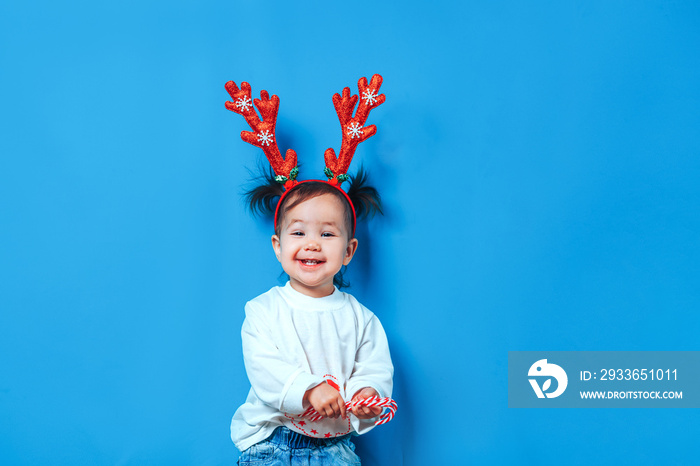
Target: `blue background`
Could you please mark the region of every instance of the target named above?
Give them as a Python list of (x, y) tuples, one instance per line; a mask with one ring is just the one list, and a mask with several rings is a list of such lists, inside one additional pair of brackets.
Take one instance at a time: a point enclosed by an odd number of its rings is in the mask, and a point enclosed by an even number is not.
[(321, 177), (323, 150), (341, 143), (331, 95), (373, 73), (382, 73), (387, 101), (369, 116), (379, 133), (360, 146), (352, 167), (367, 167), (385, 199), (386, 215), (359, 228), (360, 251), (349, 269), (353, 295), (379, 315), (387, 330), (396, 369), (397, 418), (357, 441), (365, 465), (688, 463), (700, 454), (695, 410), (520, 410), (507, 408), (507, 354), (511, 350), (698, 350), (700, 290), (700, 182), (700, 3), (692, 1), (384, 2), (335, 6), (329, 2), (9, 2), (0, 3), (0, 462), (7, 464), (224, 465), (238, 458), (228, 433), (230, 417), (248, 392), (238, 336), (245, 302), (279, 282), (280, 268), (270, 248), (271, 225), (248, 215), (239, 194), (261, 154), (239, 138), (244, 119), (224, 108), (226, 80), (247, 81), (282, 97), (277, 131), (282, 151), (294, 147), (303, 163), (301, 178)]

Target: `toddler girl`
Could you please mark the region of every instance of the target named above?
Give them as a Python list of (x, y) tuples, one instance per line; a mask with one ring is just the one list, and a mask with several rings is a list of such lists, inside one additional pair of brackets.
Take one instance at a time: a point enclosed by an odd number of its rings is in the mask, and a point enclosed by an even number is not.
[[(340, 156), (337, 160), (331, 148), (326, 153), (326, 171), (329, 181), (296, 181), (296, 155), (291, 150), (283, 160), (274, 142), (274, 122), (279, 102), (275, 95), (270, 99), (264, 90), (255, 103), (263, 117), (261, 122), (250, 105), (250, 86), (243, 82), (240, 91), (233, 82), (226, 83), (233, 100), (226, 107), (245, 116), (253, 131), (242, 133), (243, 139), (264, 149), (276, 175), (249, 193), (248, 200), (253, 211), (274, 213), (276, 223), (271, 245), (289, 280), (285, 286), (275, 287), (246, 304), (242, 335), (244, 361), (251, 388), (245, 403), (236, 411), (231, 424), (231, 438), (242, 453), (238, 464), (304, 465), (309, 464), (360, 464), (349, 436), (367, 432), (375, 425), (374, 418), (382, 412), (380, 407), (356, 406), (346, 410), (346, 401), (391, 396), (393, 369), (385, 333), (377, 317), (350, 295), (339, 290), (343, 285), (341, 269), (350, 263), (358, 247), (355, 231), (357, 218), (381, 210), (376, 189), (366, 186), (366, 177), (361, 173), (353, 179), (347, 193), (339, 185), (348, 178), (346, 171), (357, 143), (375, 133), (375, 126), (363, 127), (370, 109), (384, 102), (384, 96), (376, 95), (382, 78), (375, 74), (369, 86), (364, 78), (358, 85), (369, 97), (363, 99), (354, 118), (351, 113), (357, 100), (346, 87), (342, 97), (336, 94), (334, 100), (344, 132)], [(312, 407), (320, 416), (309, 416)]]

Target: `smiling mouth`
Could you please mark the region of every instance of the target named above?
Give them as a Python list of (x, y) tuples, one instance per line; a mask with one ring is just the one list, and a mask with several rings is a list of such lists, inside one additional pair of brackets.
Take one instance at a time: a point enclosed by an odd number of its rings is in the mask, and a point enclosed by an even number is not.
[(304, 265), (310, 266), (317, 265), (323, 262), (324, 261), (314, 260), (300, 260), (300, 262)]

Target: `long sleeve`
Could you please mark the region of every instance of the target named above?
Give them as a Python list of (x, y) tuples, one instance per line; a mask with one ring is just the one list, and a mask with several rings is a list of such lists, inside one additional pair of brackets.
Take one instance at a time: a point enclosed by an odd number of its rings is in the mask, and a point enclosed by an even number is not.
[(257, 396), (262, 402), (282, 412), (299, 413), (303, 411), (302, 401), (305, 391), (323, 382), (322, 378), (308, 373), (302, 365), (287, 362), (274, 340), (268, 324), (261, 317), (260, 310), (256, 309), (253, 303), (247, 303), (246, 308), (246, 318), (243, 324), (241, 333), (242, 338), (244, 362), (251, 385)]
[(391, 397), (393, 385), (393, 365), (391, 361), (387, 339), (383, 328), (376, 316), (372, 316), (364, 329), (361, 342), (356, 353), (354, 370), (347, 384), (347, 392), (349, 397), (362, 388), (371, 387), (378, 391), (380, 396)]
[[(384, 329), (376, 316), (372, 315), (364, 329), (361, 342), (356, 353), (355, 364), (352, 374), (347, 383), (346, 393), (348, 397), (352, 397), (356, 392), (365, 387), (372, 387), (378, 392), (380, 397), (391, 397), (393, 388), (393, 365), (391, 360), (387, 338)], [(358, 433), (365, 433), (373, 427), (375, 421), (354, 419), (353, 426)]]

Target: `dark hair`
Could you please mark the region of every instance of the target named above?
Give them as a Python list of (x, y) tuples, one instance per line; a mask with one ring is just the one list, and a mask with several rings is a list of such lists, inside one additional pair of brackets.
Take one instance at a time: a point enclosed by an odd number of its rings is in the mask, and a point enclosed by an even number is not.
[[(288, 211), (306, 200), (325, 194), (330, 194), (340, 199), (345, 211), (346, 229), (351, 239), (353, 237), (352, 210), (345, 196), (335, 187), (326, 182), (318, 181), (306, 181), (296, 185), (287, 193), (279, 210), (275, 234), (279, 235), (283, 217)], [(256, 178), (258, 185), (244, 193), (247, 205), (254, 214), (274, 216), (278, 201), (284, 192), (284, 187), (274, 179), (274, 174), (271, 169)], [(381, 206), (381, 199), (377, 190), (368, 184), (367, 174), (361, 167), (355, 176), (350, 177), (347, 194), (354, 206), (357, 220), (370, 217), (377, 213), (383, 214)], [(343, 269), (334, 276), (334, 283), (339, 289), (350, 285), (343, 280)]]

